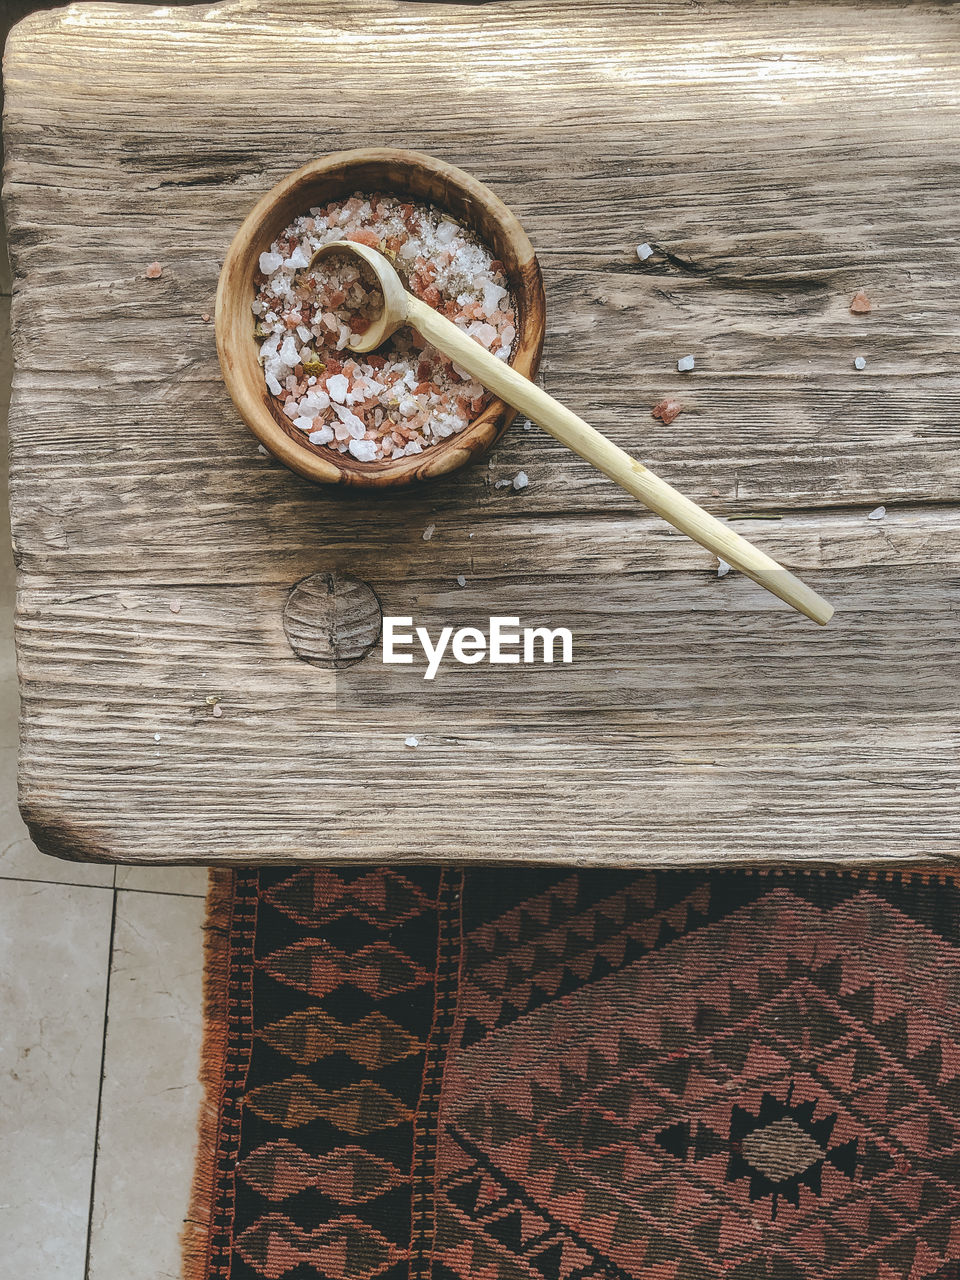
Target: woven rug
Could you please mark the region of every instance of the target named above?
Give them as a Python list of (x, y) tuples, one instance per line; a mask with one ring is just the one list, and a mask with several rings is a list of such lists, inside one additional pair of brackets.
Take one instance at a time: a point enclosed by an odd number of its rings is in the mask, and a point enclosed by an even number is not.
[(207, 1095), (193, 1205), (185, 1239), (186, 1280), (706, 1280), (958, 1280), (960, 1256), (960, 888), (944, 876), (878, 872), (621, 873), (510, 869), (269, 870), (215, 875), (209, 903), (205, 1064)]

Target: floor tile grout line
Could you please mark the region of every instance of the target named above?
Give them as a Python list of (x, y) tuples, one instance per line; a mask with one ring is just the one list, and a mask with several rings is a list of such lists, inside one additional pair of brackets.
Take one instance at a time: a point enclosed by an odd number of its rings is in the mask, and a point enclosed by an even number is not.
[(101, 1122), (109, 1008), (117, 917), (118, 891), (114, 885), (112, 890), (113, 896), (104, 999), (104, 1008), (99, 1079), (95, 1124), (93, 1156), (91, 1175), (83, 1280), (89, 1280), (91, 1255), (99, 1140)]
[(77, 881), (66, 881), (43, 879), (37, 877), (8, 875), (0, 872), (0, 881), (16, 883), (28, 883), (43, 886), (94, 889), (112, 891), (114, 886), (112, 882), (100, 884)]

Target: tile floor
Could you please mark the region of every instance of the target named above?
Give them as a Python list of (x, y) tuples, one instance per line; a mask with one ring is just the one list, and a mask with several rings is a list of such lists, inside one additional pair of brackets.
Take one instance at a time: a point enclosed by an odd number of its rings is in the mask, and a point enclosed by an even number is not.
[[(206, 873), (201, 869), (110, 868), (69, 863), (41, 855), (32, 844), (15, 806), (17, 691), (13, 644), (14, 574), (9, 537), (0, 534), (0, 1280), (180, 1280), (178, 1237), (188, 1204), (198, 1110), (202, 959), (201, 939)], [(0, 394), (5, 476), (6, 414), (10, 376), (9, 321), (10, 281), (4, 246), (0, 238)], [(6, 528), (6, 479), (1, 480), (0, 524)]]

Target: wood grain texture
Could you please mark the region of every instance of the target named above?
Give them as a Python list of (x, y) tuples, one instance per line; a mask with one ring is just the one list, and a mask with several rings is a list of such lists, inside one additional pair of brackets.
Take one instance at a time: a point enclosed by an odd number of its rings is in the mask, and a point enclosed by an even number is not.
[[(519, 0), (482, 6), (245, 2), (189, 10), (83, 5), (30, 17), (12, 32), (5, 56), (5, 203), (15, 275), (12, 506), (18, 568), (22, 807), (41, 846), (62, 856), (110, 861), (522, 860), (656, 865), (754, 861), (954, 859), (959, 852), (960, 380), (955, 288), (960, 262), (960, 13), (930, 4), (738, 5)], [(782, 516), (733, 526), (838, 605), (831, 627), (819, 632), (735, 573), (718, 581), (715, 562), (542, 433), (513, 425), (485, 462), (402, 494), (319, 490), (256, 451), (219, 378), (210, 314), (222, 255), (251, 205), (283, 175), (330, 150), (379, 145), (417, 148), (468, 169), (512, 207), (538, 252), (549, 305), (541, 375), (547, 390), (715, 514)], [(383, 667), (378, 650), (342, 671), (300, 661), (284, 633), (283, 606), (296, 582), (336, 571), (370, 583), (388, 614), (414, 615), (423, 626), (484, 625), (492, 613), (574, 630), (572, 666), (444, 666), (430, 683), (423, 666)], [(666, 395), (685, 405), (669, 427), (648, 413)], [(862, 287), (875, 304), (871, 316), (851, 316), (848, 301)], [(523, 468), (529, 489), (495, 487)], [(697, 370), (680, 376), (675, 360), (690, 352)]]

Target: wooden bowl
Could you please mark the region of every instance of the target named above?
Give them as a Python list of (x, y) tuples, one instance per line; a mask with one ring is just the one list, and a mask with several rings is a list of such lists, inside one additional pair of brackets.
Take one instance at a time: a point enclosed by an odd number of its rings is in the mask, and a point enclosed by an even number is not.
[(359, 191), (381, 191), (439, 205), (483, 239), (503, 265), (516, 305), (516, 333), (510, 363), (528, 378), (536, 377), (544, 336), (545, 302), (540, 269), (532, 247), (516, 217), (489, 189), (464, 171), (426, 155), (410, 151), (386, 148), (343, 151), (315, 160), (289, 175), (259, 200), (236, 233), (220, 271), (215, 318), (217, 348), (225, 384), (241, 417), (257, 438), (275, 457), (299, 474), (314, 481), (372, 487), (400, 485), (445, 474), (488, 449), (515, 416), (515, 410), (494, 398), (465, 429), (428, 447), (420, 455), (364, 463), (326, 447), (311, 444), (281, 410), (266, 388), (252, 310), (259, 256), (294, 219), (314, 207)]

